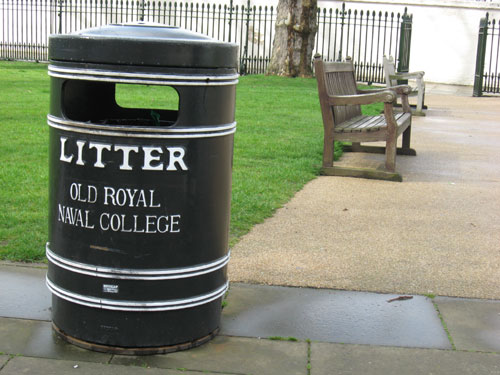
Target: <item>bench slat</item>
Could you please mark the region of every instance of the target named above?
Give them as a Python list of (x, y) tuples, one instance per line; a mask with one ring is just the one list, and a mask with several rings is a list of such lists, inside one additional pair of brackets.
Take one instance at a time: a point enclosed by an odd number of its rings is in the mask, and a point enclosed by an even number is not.
[(370, 122), (368, 123), (364, 123), (361, 128), (364, 132), (364, 130), (369, 131), (381, 128), (387, 126), (386, 123), (384, 115), (380, 115), (378, 116), (374, 116)]
[(350, 131), (347, 129), (351, 129), (356, 126), (359, 126), (364, 123), (370, 119), (369, 116), (365, 116), (361, 115), (350, 119), (336, 126), (335, 129), (341, 131)]
[[(377, 131), (387, 126), (384, 115), (379, 115), (375, 116), (357, 116), (336, 126), (334, 130), (336, 133), (340, 133), (369, 132)], [(395, 115), (395, 116), (398, 127), (402, 126), (405, 122), (409, 120), (411, 114), (405, 113), (399, 113)]]
[(341, 124), (337, 127), (335, 127), (335, 131), (342, 132), (363, 132), (367, 131), (374, 130), (373, 128), (380, 128), (386, 126), (385, 120), (383, 114), (378, 116), (363, 116), (354, 122), (350, 122), (347, 126), (342, 126), (345, 124)]

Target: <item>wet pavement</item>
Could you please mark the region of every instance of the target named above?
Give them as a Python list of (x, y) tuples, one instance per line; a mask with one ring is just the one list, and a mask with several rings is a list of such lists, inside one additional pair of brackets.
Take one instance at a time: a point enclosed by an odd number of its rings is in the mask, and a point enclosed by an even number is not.
[(223, 319), (221, 327), (221, 334), (233, 336), (260, 337), (294, 337), (302, 340), (309, 339), (315, 341), (341, 343), (451, 349), (451, 346), (431, 299), (421, 296), (414, 296), (410, 299), (390, 301), (400, 296), (396, 295), (318, 289), (232, 284), (227, 305), (223, 312)]
[(51, 315), (50, 309), (51, 307), (51, 295), (45, 284), (44, 279), (47, 271), (45, 266), (26, 267), (24, 266), (2, 266), (0, 274), (0, 285), (4, 286), (0, 291), (0, 317), (7, 317), (50, 321)]
[(45, 288), (45, 266), (30, 267), (0, 262), (0, 281), (4, 287), (0, 291), (0, 375), (22, 374), (66, 374), (71, 371), (82, 374), (195, 374), (200, 372), (218, 374), (386, 374), (500, 374), (500, 301), (441, 297), (412, 296), (401, 300), (399, 295), (306, 288), (268, 286), (232, 283), (221, 318), (221, 332), (215, 339), (195, 349), (162, 355), (142, 356), (124, 356), (93, 352), (68, 344), (53, 333), (50, 318), (51, 296)]

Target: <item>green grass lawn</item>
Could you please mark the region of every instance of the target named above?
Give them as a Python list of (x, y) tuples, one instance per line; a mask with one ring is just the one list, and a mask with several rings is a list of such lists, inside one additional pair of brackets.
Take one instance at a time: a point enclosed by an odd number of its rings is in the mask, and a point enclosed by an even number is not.
[[(323, 132), (315, 79), (311, 79), (258, 76), (241, 77), (237, 89), (236, 119), (238, 126), (235, 136), (230, 241), (232, 245), (255, 224), (261, 222), (290, 199), (306, 183), (318, 175), (322, 157), (322, 142)], [(46, 64), (11, 62), (0, 62), (0, 120), (2, 132), (0, 136), (0, 258), (16, 261), (43, 261), (47, 234), (48, 186), (48, 128), (46, 121), (49, 103), (49, 81)], [(364, 109), (369, 112), (380, 113), (381, 105)]]
[(46, 122), (49, 100), (49, 82), (46, 65), (30, 63), (13, 63), (1, 62), (0, 67), (0, 122), (1, 126), (0, 149), (0, 258), (13, 260), (36, 261), (44, 258), (44, 245), (47, 239), (48, 171), (48, 130)]

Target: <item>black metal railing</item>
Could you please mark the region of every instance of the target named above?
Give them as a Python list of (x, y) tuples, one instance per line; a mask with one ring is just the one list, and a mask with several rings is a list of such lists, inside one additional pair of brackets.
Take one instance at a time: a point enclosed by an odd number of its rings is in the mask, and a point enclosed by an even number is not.
[(485, 93), (489, 93), (500, 94), (500, 88), (499, 55), (500, 57), (500, 20), (490, 20), (488, 12), (485, 17), (480, 20), (477, 51), (476, 58), (476, 64), (474, 82), (473, 96), (481, 96)]
[[(177, 26), (208, 35), (220, 40), (239, 44), (240, 74), (264, 74), (270, 59), (275, 30), (276, 9), (271, 6), (250, 6), (250, 1), (245, 5), (234, 5), (232, 0), (226, 5), (218, 4), (183, 2), (135, 0), (0, 0), (0, 59), (47, 61), (48, 35), (72, 32), (111, 23), (125, 23), (139, 20)], [(411, 18), (407, 13), (381, 12), (346, 9), (344, 2), (339, 9), (319, 9), (317, 16), (318, 28), (314, 53), (319, 53), (327, 60), (338, 60), (350, 56), (355, 63), (358, 81), (384, 83), (382, 59), (383, 55), (392, 55), (399, 61), (398, 70), (408, 66), (411, 31)]]
[(408, 71), (411, 36), (412, 17), (408, 15), (406, 8), (404, 15), (386, 12), (346, 10), (343, 2), (341, 9), (323, 9), (318, 12), (318, 31), (316, 41), (316, 52), (322, 55), (327, 61), (339, 61), (348, 56), (352, 58), (356, 69), (357, 80), (370, 83), (374, 82), (381, 83), (385, 82), (382, 59), (384, 55), (393, 56), (398, 62), (398, 71)]

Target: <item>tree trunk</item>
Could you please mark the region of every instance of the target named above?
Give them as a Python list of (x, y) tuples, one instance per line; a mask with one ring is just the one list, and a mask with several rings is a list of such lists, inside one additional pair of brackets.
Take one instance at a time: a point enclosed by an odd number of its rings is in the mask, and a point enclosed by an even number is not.
[(279, 0), (277, 11), (277, 16), (271, 61), (267, 70), (267, 74), (295, 77), (299, 76), (303, 77), (312, 75), (311, 62), (317, 28), (317, 0)]

